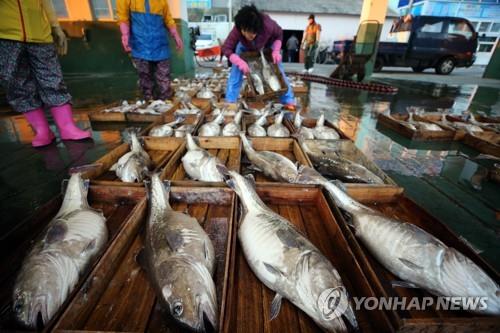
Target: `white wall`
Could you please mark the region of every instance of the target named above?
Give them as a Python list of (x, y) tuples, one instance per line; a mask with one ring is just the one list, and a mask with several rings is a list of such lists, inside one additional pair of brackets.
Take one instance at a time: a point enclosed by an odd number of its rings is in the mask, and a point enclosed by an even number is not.
[[(334, 40), (352, 39), (357, 31), (359, 23), (359, 17), (355, 16), (331, 14), (316, 14), (316, 22), (322, 25), (321, 44), (331, 46)], [(287, 13), (279, 12), (267, 13), (285, 30), (304, 30), (307, 24), (307, 19), (308, 15), (304, 14)], [(381, 40), (385, 39), (389, 31), (392, 24), (392, 19), (387, 18), (382, 31)]]

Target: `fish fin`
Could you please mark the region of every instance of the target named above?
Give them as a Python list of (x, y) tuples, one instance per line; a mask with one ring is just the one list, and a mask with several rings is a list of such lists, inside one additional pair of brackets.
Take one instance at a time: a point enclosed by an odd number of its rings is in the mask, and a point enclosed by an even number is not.
[(63, 239), (64, 239), (66, 233), (68, 229), (66, 223), (59, 221), (54, 224), (54, 225), (50, 227), (45, 238), (45, 242), (49, 244), (59, 241)]
[(280, 311), (282, 301), (283, 297), (278, 293), (277, 292), (271, 303), (270, 314), (270, 320), (271, 320), (275, 319), (278, 315)]
[(116, 171), (118, 167), (118, 163), (116, 163), (112, 165), (109, 170), (112, 171)]
[(404, 265), (413, 270), (421, 270), (424, 268), (420, 266), (419, 266), (408, 260), (403, 258), (398, 258), (398, 260), (404, 264)]
[(205, 241), (204, 244), (204, 257), (206, 261), (207, 259), (208, 261), (210, 252), (209, 247), (207, 241)]
[(180, 232), (179, 231), (175, 232), (176, 231), (168, 233), (167, 233), (165, 238), (167, 243), (171, 250), (175, 252), (179, 248), (183, 245), (184, 241), (182, 236)]
[(247, 166), (247, 170), (248, 169), (252, 171), (258, 172), (262, 172), (262, 170), (253, 164), (251, 164)]
[(394, 288), (398, 287), (402, 288), (406, 288), (415, 289), (419, 288), (418, 286), (412, 283), (404, 281), (393, 280), (392, 282), (391, 280), (391, 286)]
[(249, 181), (253, 188), (256, 188), (256, 182), (254, 176), (250, 174), (248, 174), (244, 176), (245, 179)]
[(282, 271), (270, 264), (263, 262), (263, 264), (267, 271), (269, 271), (271, 273), (280, 277), (284, 276), (284, 273)]
[(330, 182), (336, 186), (344, 192), (347, 193), (347, 190), (346, 186), (342, 181), (338, 180), (330, 180)]
[[(68, 170), (68, 173), (71, 175), (75, 173), (83, 173), (89, 171), (95, 170), (100, 168), (104, 165), (101, 163), (91, 163), (93, 164), (89, 164), (77, 166), (73, 167)], [(113, 164), (112, 168), (114, 166)]]
[(299, 248), (301, 244), (291, 233), (286, 230), (282, 229), (278, 229), (276, 233), (277, 236), (284, 245), (290, 248)]
[(89, 252), (89, 251), (93, 250), (96, 246), (96, 239), (93, 239), (93, 240), (89, 242), (82, 252), (83, 253)]
[(142, 247), (140, 251), (136, 254), (135, 259), (136, 263), (144, 270), (147, 271), (147, 265), (146, 252), (144, 247)]

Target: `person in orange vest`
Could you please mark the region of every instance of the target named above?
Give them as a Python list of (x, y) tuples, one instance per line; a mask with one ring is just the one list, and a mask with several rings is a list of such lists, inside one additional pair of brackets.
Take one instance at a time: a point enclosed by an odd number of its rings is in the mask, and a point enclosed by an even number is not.
[(45, 146), (54, 141), (55, 137), (49, 126), (42, 107), (49, 107), (60, 134), (62, 140), (79, 140), (91, 137), (91, 132), (79, 129), (75, 124), (72, 116), (71, 97), (67, 90), (63, 77), (57, 54), (64, 55), (67, 51), (67, 40), (65, 34), (59, 25), (51, 0), (1, 0), (0, 10), (0, 84), (5, 88), (7, 100), (14, 110), (23, 114), (37, 134), (32, 141), (32, 146), (37, 147)]
[(301, 44), (303, 49), (305, 52), (305, 68), (303, 72), (313, 73), (314, 61), (320, 38), (321, 29), (321, 25), (316, 23), (314, 14), (310, 14), (308, 20), (308, 25), (305, 30), (303, 36)]
[[(117, 5), (118, 22), (120, 26), (122, 46), (126, 52), (130, 52), (139, 77), (139, 83), (145, 100), (152, 100), (156, 97), (163, 100), (171, 98), (173, 94), (170, 78), (170, 52), (168, 36), (168, 31), (176, 43), (177, 51), (182, 51), (183, 43), (177, 31), (174, 19), (172, 17), (167, 1), (163, 0), (142, 0), (138, 1), (124, 0), (118, 0)], [(153, 76), (154, 75), (159, 94), (155, 97)]]

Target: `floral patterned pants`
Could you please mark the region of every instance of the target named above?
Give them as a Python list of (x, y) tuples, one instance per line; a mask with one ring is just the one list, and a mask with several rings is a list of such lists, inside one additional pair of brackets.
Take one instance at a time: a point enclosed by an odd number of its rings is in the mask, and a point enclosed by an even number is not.
[(7, 99), (12, 108), (16, 111), (24, 113), (41, 107), (44, 105), (49, 107), (62, 105), (71, 101), (71, 97), (66, 88), (57, 55), (54, 43), (28, 43), (10, 40), (0, 39), (0, 83), (5, 90)]
[[(145, 100), (160, 99), (164, 100), (172, 97), (173, 93), (171, 88), (170, 71), (170, 64), (169, 60), (155, 61), (150, 61), (137, 58), (132, 58), (139, 76), (139, 83)], [(153, 75), (156, 82), (158, 91), (158, 95), (154, 94), (154, 84)]]

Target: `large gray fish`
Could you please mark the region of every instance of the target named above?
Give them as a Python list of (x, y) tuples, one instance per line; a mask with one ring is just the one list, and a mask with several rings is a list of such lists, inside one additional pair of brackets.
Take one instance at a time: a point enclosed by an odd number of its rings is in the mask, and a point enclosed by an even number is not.
[(259, 117), (253, 124), (249, 126), (247, 130), (248, 134), (249, 135), (253, 137), (264, 137), (268, 134), (264, 126), (267, 122), (267, 113), (265, 113)]
[(267, 128), (267, 135), (271, 137), (290, 137), (290, 131), (282, 124), (284, 116), (284, 112), (280, 112), (275, 118), (275, 122)]
[[(233, 188), (241, 200), (244, 207), (244, 212), (238, 231), (238, 236), (247, 262), (259, 280), (276, 293), (271, 305), (271, 319), (278, 316), (283, 298), (287, 299), (313, 319), (317, 325), (329, 332), (348, 332), (347, 321), (354, 329), (358, 326), (353, 309), (349, 301), (346, 289), (337, 271), (324, 255), (311, 243), (288, 221), (268, 208), (260, 199), (250, 181), (232, 170), (227, 172), (233, 178), (227, 181), (228, 185)], [(336, 294), (323, 305), (320, 295), (329, 289), (335, 290)], [(325, 306), (337, 315), (332, 318), (324, 317)], [(334, 304), (342, 304), (338, 309)]]
[(103, 213), (90, 208), (87, 201), (87, 189), (79, 173), (72, 175), (68, 183), (61, 208), (35, 243), (25, 259), (15, 281), (13, 296), (13, 312), (18, 322), (29, 328), (38, 328), (40, 324), (45, 325), (54, 315), (72, 291), (87, 268), (104, 247), (108, 237), (108, 233)]
[(326, 177), (332, 179), (338, 179), (345, 182), (352, 183), (384, 184), (383, 180), (365, 167), (359, 164), (342, 157), (335, 151), (328, 149), (322, 149), (317, 145), (312, 146), (300, 136), (296, 136), (300, 144), (304, 151), (312, 161), (316, 170)]
[(220, 182), (224, 179), (217, 169), (217, 165), (222, 163), (219, 159), (197, 145), (190, 133), (186, 134), (187, 146), (187, 153), (182, 158), (183, 167), (191, 179), (209, 182)]
[(301, 136), (305, 139), (315, 139), (314, 132), (314, 130), (310, 128), (303, 126), (302, 125), (303, 119), (305, 118), (300, 115), (301, 110), (297, 110), (295, 115), (294, 118), (294, 126), (297, 130), (297, 134)]
[(150, 157), (142, 147), (135, 133), (131, 133), (131, 150), (120, 158), (110, 169), (111, 171), (115, 171), (118, 178), (125, 182), (138, 182), (142, 181), (149, 171), (149, 169), (153, 164)]
[(278, 78), (274, 73), (271, 67), (267, 61), (265, 57), (262, 49), (260, 50), (262, 65), (262, 72), (265, 84), (266, 82), (269, 87), (270, 87), (272, 91), (277, 91), (281, 89), (281, 85)]
[(240, 109), (236, 114), (231, 122), (227, 123), (224, 127), (222, 131), (222, 135), (225, 136), (238, 136), (241, 130), (241, 125), (240, 125), (243, 113)]
[(215, 94), (211, 91), (213, 90), (209, 89), (205, 84), (202, 89), (198, 92), (196, 96), (197, 98), (206, 99), (211, 99), (215, 97)]
[(160, 180), (159, 175), (155, 174), (151, 177), (150, 194), (150, 211), (146, 229), (145, 248), (141, 259), (145, 261), (145, 267), (163, 308), (167, 310), (177, 322), (186, 327), (197, 332), (216, 330), (218, 326), (218, 311), (215, 285), (212, 277), (215, 265), (215, 253), (213, 245), (210, 239), (196, 219), (186, 214), (173, 210), (169, 203), (170, 184), (165, 186)]
[(455, 121), (451, 121), (447, 120), (446, 115), (442, 114), (440, 123), (457, 129), (462, 129), (466, 131), (471, 133), (474, 132), (483, 132), (483, 129), (475, 124), (471, 123), (471, 124), (465, 122)]
[(255, 168), (262, 172), (265, 176), (277, 181), (282, 182), (293, 183), (298, 175), (297, 167), (291, 160), (280, 154), (269, 151), (257, 151), (253, 148), (251, 143), (242, 132), (240, 136), (243, 144), (243, 148), (246, 155)]
[(265, 93), (263, 81), (258, 73), (250, 73), (251, 78), (256, 90), (256, 91), (259, 95), (263, 95)]
[(149, 136), (158, 137), (170, 137), (174, 135), (174, 128), (179, 124), (183, 122), (185, 118), (183, 117), (176, 117), (176, 119), (172, 122), (165, 124), (155, 126), (150, 130), (149, 135)]
[(318, 120), (317, 120), (315, 128), (313, 130), (314, 135), (315, 139), (336, 140), (340, 139), (340, 135), (339, 134), (335, 129), (328, 127), (324, 125), (325, 119), (324, 111), (323, 113), (322, 111)]
[(219, 136), (221, 133), (221, 126), (224, 122), (224, 114), (222, 113), (218, 115), (213, 119), (213, 120), (202, 125), (199, 130), (198, 133), (199, 136), (203, 136), (207, 137), (214, 136)]
[[(355, 230), (355, 234), (375, 257), (384, 267), (403, 280), (424, 289), (437, 296), (456, 297), (486, 297), (486, 309), (477, 308), (473, 312), (484, 314), (500, 315), (500, 287), (478, 266), (471, 260), (453, 248), (447, 246), (435, 237), (413, 224), (402, 222), (388, 217), (361, 204), (350, 197), (340, 188), (326, 179), (310, 168), (303, 168), (299, 178), (301, 183), (318, 184), (323, 186), (330, 194), (339, 207), (350, 214), (352, 224)], [(464, 306), (459, 301), (458, 305)]]

